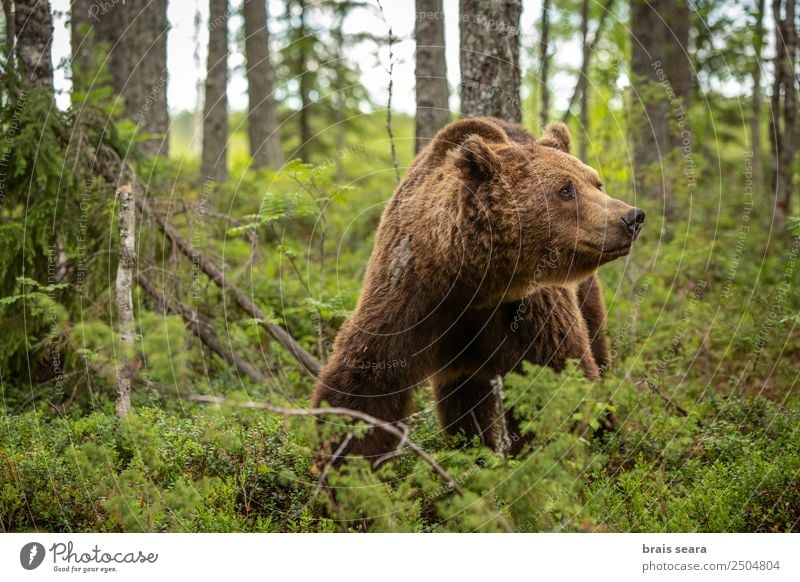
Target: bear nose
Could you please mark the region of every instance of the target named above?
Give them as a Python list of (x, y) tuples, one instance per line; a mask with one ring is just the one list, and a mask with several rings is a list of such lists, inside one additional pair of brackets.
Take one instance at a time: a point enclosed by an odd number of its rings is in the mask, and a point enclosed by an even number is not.
[(645, 214), (643, 210), (637, 208), (633, 208), (623, 215), (621, 219), (628, 231), (633, 236), (637, 236), (643, 224), (645, 218)]

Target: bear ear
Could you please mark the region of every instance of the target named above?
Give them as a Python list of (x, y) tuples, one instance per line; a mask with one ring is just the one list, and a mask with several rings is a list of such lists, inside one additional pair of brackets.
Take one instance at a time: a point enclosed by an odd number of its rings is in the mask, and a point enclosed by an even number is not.
[(553, 148), (568, 153), (570, 152), (571, 142), (571, 136), (569, 130), (565, 124), (558, 122), (548, 124), (541, 138), (536, 142), (540, 145)]
[(453, 163), (459, 171), (464, 182), (471, 184), (485, 181), (491, 178), (501, 166), (501, 162), (499, 158), (480, 135), (469, 135), (457, 149), (452, 151)]
[(430, 145), (431, 159), (436, 162), (441, 162), (450, 151), (460, 148), (470, 136), (479, 136), (487, 143), (510, 144), (505, 131), (487, 118), (467, 118), (447, 125), (436, 134)]

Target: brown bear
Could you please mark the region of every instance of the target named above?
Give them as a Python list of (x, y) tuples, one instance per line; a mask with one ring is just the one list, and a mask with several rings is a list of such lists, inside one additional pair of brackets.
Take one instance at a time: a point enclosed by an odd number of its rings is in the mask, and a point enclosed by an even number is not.
[[(357, 307), (338, 333), (330, 359), (318, 379), (311, 402), (358, 410), (392, 423), (405, 419), (413, 389), (427, 380), (432, 382), (441, 424), (450, 436), (462, 431), (467, 438), (478, 436), (488, 447), (497, 448), (498, 407), (491, 379), (520, 369), (524, 360), (561, 371), (568, 359), (576, 359), (587, 378), (596, 380), (610, 358), (604, 330), (605, 313), (596, 267), (628, 253), (642, 226), (645, 213), (607, 195), (597, 172), (570, 154), (570, 134), (564, 124), (550, 124), (538, 140), (520, 126), (492, 118), (472, 118), (455, 122), (442, 129), (416, 159), (384, 210)], [(379, 429), (351, 442), (346, 452), (378, 459), (398, 444), (390, 435)], [(513, 414), (505, 414), (511, 432), (518, 430)]]

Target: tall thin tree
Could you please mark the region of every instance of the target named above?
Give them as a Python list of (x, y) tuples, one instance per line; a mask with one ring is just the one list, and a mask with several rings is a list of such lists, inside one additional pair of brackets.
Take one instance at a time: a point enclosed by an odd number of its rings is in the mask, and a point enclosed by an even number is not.
[(443, 0), (416, 0), (416, 14), (415, 29), (416, 51), (415, 77), (416, 85), (416, 131), (415, 152), (419, 152), (432, 138), (438, 130), (450, 121), (449, 100), (445, 52)]
[[(579, 75), (579, 79), (583, 79), (588, 76), (589, 70), (589, 60), (591, 52), (589, 40), (589, 0), (582, 0), (581, 5), (581, 28), (582, 50), (582, 58), (581, 69)], [(588, 83), (584, 83), (583, 89), (580, 95), (580, 116), (579, 118), (581, 127), (578, 153), (580, 159), (585, 160), (587, 155), (588, 127), (588, 91), (586, 90)]]
[(283, 159), (277, 116), (277, 107), (274, 94), (274, 70), (270, 59), (268, 18), (266, 0), (244, 0), (243, 7), (245, 26), (245, 47), (248, 88), (248, 135), (253, 168), (271, 167), (276, 169), (282, 165)]
[(771, 121), (774, 160), (775, 164), (774, 185), (776, 200), (774, 212), (774, 226), (781, 229), (791, 211), (793, 184), (793, 169), (797, 132), (797, 91), (794, 67), (798, 48), (797, 37), (795, 0), (773, 0), (772, 10), (775, 27), (776, 53), (775, 60), (775, 81), (773, 87)]
[(550, 0), (543, 0), (541, 16), (541, 36), (539, 46), (540, 76), (541, 99), (540, 110), (540, 124), (543, 129), (549, 121), (549, 49)]
[(522, 8), (520, 0), (460, 0), (460, 29), (461, 113), (468, 116), (495, 116), (511, 122), (521, 122), (520, 91), (519, 46), (520, 17)]
[(209, 40), (205, 89), (203, 129), (203, 145), (201, 165), (202, 179), (209, 181), (224, 183), (227, 179), (228, 174), (227, 161), (228, 121), (227, 92), (228, 72), (228, 0), (209, 0)]
[(762, 96), (761, 82), (762, 52), (764, 44), (764, 26), (765, 0), (757, 0), (755, 16), (755, 26), (753, 32), (753, 45), (755, 58), (752, 73), (752, 106), (750, 123), (751, 147), (753, 152), (752, 165), (752, 177), (755, 187), (760, 190), (764, 183), (764, 177), (761, 138)]

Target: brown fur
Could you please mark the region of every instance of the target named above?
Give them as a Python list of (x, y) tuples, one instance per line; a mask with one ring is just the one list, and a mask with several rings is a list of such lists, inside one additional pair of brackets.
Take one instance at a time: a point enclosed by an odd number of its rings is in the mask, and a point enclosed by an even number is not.
[[(562, 124), (551, 125), (538, 141), (519, 126), (484, 117), (451, 123), (421, 152), (384, 211), (358, 305), (337, 336), (331, 358), (320, 374), (311, 402), (356, 409), (393, 423), (405, 419), (413, 388), (431, 378), (442, 425), (449, 434), (478, 435), (487, 446), (496, 447), (497, 407), (489, 380), (520, 368), (524, 360), (562, 370), (568, 359), (577, 359), (587, 377), (595, 380), (610, 358), (604, 331), (605, 311), (595, 270), (600, 265), (626, 253), (635, 236), (624, 228), (620, 218), (632, 208), (603, 194), (597, 173), (569, 154), (569, 132)], [(396, 443), (382, 431), (375, 431), (351, 444), (348, 453), (372, 456), (386, 454)], [(578, 196), (566, 200), (560, 192), (570, 184)], [(511, 432), (517, 431), (513, 415), (507, 415)]]

